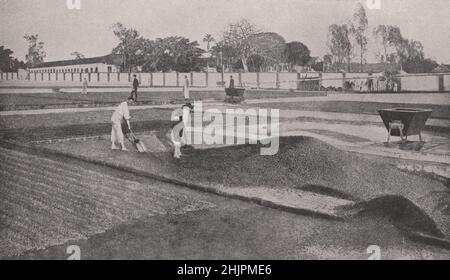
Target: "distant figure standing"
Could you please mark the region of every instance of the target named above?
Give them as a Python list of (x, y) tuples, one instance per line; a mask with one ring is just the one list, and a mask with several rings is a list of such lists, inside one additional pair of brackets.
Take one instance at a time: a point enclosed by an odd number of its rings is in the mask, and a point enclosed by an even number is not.
[(189, 98), (189, 86), (190, 88), (189, 80), (187, 76), (184, 77), (183, 92), (185, 100), (188, 100)]
[(367, 82), (368, 86), (368, 92), (372, 92), (373, 90), (373, 79), (370, 77)]
[(234, 81), (233, 76), (230, 76), (229, 88), (232, 89), (234, 88)]
[[(123, 102), (117, 107), (112, 116), (111, 119), (112, 124), (111, 141), (112, 144), (111, 149), (114, 150), (122, 149), (122, 151), (127, 151), (124, 142), (124, 134), (122, 128), (122, 123), (126, 123), (129, 130), (131, 130), (130, 119), (129, 105), (131, 105), (134, 101), (132, 97), (129, 97), (127, 101)], [(118, 145), (116, 144), (120, 144), (120, 148)]]
[[(134, 78), (133, 83), (133, 89), (131, 93), (131, 98), (133, 98), (136, 103), (138, 99), (138, 88), (140, 84), (138, 78), (137, 80), (137, 75), (133, 75)], [(134, 93), (134, 97), (133, 95)]]
[(88, 82), (86, 78), (85, 77), (82, 85), (82, 94), (87, 94), (88, 92)]

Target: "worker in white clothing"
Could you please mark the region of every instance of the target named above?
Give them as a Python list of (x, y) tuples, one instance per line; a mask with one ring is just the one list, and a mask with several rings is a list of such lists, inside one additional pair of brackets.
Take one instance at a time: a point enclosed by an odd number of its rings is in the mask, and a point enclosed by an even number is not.
[(88, 82), (86, 78), (85, 77), (83, 82), (82, 89), (82, 94), (86, 95), (88, 92)]
[(182, 112), (177, 111), (177, 114), (174, 114), (172, 121), (173, 123), (171, 127), (171, 132), (170, 134), (171, 140), (174, 146), (174, 158), (180, 159), (182, 155), (181, 151), (181, 147), (189, 143), (188, 138), (191, 134), (186, 131), (190, 126), (190, 119), (191, 110), (195, 107), (189, 102), (182, 106)]
[[(128, 151), (124, 143), (124, 134), (122, 130), (122, 123), (126, 122), (127, 126), (131, 131), (130, 118), (129, 105), (134, 104), (134, 100), (131, 96), (126, 101), (121, 103), (114, 112), (111, 119), (112, 125), (111, 140), (112, 144), (111, 148), (114, 150), (118, 150), (120, 149), (123, 151)], [(117, 145), (119, 143), (120, 147)]]

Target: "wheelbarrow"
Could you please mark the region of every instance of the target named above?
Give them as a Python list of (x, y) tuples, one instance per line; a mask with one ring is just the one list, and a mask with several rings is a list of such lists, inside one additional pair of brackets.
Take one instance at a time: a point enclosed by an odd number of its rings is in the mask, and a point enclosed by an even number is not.
[(390, 137), (393, 136), (401, 137), (402, 143), (406, 143), (408, 136), (418, 135), (420, 142), (423, 142), (421, 132), (425, 126), (426, 122), (431, 115), (433, 111), (428, 109), (408, 108), (393, 108), (391, 109), (383, 109), (378, 111), (388, 132), (387, 144), (389, 144)]
[(245, 88), (225, 88), (226, 95), (225, 102), (234, 103), (239, 103), (245, 100), (244, 95), (245, 92)]

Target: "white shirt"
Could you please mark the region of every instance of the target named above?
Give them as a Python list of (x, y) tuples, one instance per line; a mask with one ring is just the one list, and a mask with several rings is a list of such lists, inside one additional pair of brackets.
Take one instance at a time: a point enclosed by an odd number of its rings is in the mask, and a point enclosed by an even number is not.
[(117, 108), (114, 112), (111, 119), (112, 122), (121, 122), (124, 117), (127, 121), (128, 120), (130, 119), (130, 115), (129, 111), (128, 104), (127, 102), (122, 102)]

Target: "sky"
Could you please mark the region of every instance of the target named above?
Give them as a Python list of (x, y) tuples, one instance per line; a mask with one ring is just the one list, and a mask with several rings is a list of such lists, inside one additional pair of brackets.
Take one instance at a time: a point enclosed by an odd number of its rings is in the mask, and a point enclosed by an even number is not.
[[(218, 38), (227, 25), (243, 18), (248, 19), (263, 31), (277, 32), (288, 41), (300, 41), (307, 45), (314, 56), (323, 56), (327, 51), (326, 42), (329, 25), (345, 23), (350, 20), (359, 1), (367, 7), (367, 0), (125, 0), (81, 0), (81, 10), (71, 10), (67, 8), (66, 0), (0, 0), (0, 45), (4, 45), (14, 51), (14, 56), (24, 59), (27, 48), (23, 35), (28, 34), (39, 34), (40, 39), (45, 43), (46, 61), (71, 59), (70, 53), (77, 51), (88, 57), (107, 55), (118, 42), (112, 32), (112, 25), (117, 22), (136, 29), (144, 36), (151, 39), (178, 35), (197, 41), (204, 47), (202, 40), (205, 34), (209, 33)], [(381, 0), (381, 9), (367, 9), (370, 30), (380, 24), (396, 25), (400, 27), (404, 37), (420, 41), (424, 46), (426, 56), (435, 59), (441, 63), (450, 63), (450, 0)], [(368, 61), (374, 63), (377, 48), (373, 38), (369, 48)]]

